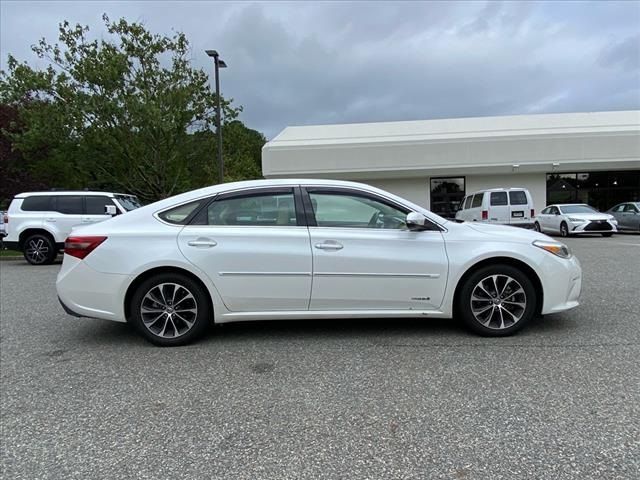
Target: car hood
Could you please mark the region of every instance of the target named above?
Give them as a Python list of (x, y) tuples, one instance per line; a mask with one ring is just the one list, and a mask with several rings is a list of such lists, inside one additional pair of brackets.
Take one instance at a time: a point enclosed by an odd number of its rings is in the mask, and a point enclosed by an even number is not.
[(535, 231), (517, 227), (484, 223), (472, 222), (466, 222), (461, 224), (477, 232), (496, 237), (497, 240), (504, 241), (530, 243), (536, 240), (556, 241), (546, 235)]
[(567, 213), (563, 215), (566, 217), (581, 219), (584, 220), (607, 220), (611, 218), (611, 215), (607, 214), (599, 213), (577, 213), (573, 214)]

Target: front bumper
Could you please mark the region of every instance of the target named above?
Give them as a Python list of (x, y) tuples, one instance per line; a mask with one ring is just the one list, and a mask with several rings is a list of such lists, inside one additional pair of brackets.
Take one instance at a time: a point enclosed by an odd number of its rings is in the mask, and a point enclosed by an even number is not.
[(617, 224), (610, 221), (590, 221), (586, 222), (569, 222), (569, 229), (571, 234), (586, 234), (609, 233), (613, 233), (617, 232)]
[(544, 271), (550, 274), (545, 276), (545, 282), (543, 283), (544, 295), (543, 307), (541, 313), (546, 314), (556, 313), (571, 309), (578, 306), (582, 287), (582, 269), (579, 261), (575, 255), (568, 259), (549, 258), (542, 265)]

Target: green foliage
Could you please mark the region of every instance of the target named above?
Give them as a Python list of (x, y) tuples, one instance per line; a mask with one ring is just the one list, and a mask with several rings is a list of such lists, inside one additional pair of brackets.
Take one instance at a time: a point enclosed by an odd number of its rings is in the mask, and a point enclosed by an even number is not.
[[(208, 76), (203, 70), (191, 68), (189, 43), (183, 33), (178, 33), (170, 37), (153, 34), (142, 25), (121, 20), (112, 23), (105, 15), (103, 19), (109, 35), (99, 40), (90, 38), (88, 27), (60, 24), (59, 44), (50, 44), (44, 38), (32, 48), (37, 56), (49, 64), (44, 70), (38, 70), (9, 56), (8, 71), (0, 73), (0, 103), (18, 108), (21, 128), (2, 131), (12, 141), (12, 149), (20, 152), (34, 175), (50, 186), (70, 188), (100, 188), (135, 193), (148, 202), (193, 188), (215, 183), (217, 168), (215, 161), (215, 93), (210, 89)], [(243, 108), (232, 106), (232, 100), (222, 99), (226, 180), (260, 177), (260, 150), (266, 139), (259, 133), (248, 129), (236, 119)]]

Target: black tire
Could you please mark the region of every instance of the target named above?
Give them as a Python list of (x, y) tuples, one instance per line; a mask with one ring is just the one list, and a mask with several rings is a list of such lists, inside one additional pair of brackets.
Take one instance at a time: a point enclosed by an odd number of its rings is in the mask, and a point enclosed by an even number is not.
[[(460, 289), (457, 299), (457, 311), (468, 328), (479, 335), (495, 337), (512, 335), (525, 326), (535, 314), (537, 301), (536, 291), (532, 282), (528, 276), (516, 267), (504, 264), (497, 264), (480, 268), (470, 275)], [(489, 325), (483, 324), (474, 313), (472, 306), (472, 300), (479, 311), (483, 306), (471, 298), (481, 280), (491, 294), (491, 287), (487, 283), (492, 275), (498, 275), (498, 290), (508, 288), (504, 294), (505, 298), (509, 298), (514, 301), (506, 303), (513, 303), (524, 299), (525, 306), (519, 310), (513, 310), (517, 315), (510, 317), (507, 312), (495, 310), (502, 307), (502, 300), (499, 307), (494, 307), (489, 314)], [(515, 284), (505, 282), (500, 285), (500, 278), (509, 277), (522, 287), (523, 293), (511, 293), (520, 290)], [(504, 328), (500, 324), (500, 317), (504, 317)], [(492, 305), (494, 300), (487, 300), (485, 305)], [(514, 317), (519, 315), (518, 319), (514, 321)], [(513, 308), (505, 303), (505, 307)]]
[(22, 246), (24, 259), (32, 265), (49, 265), (54, 261), (57, 255), (55, 244), (50, 236), (43, 234), (34, 234), (25, 239)]
[(537, 232), (542, 232), (540, 225), (538, 222), (535, 222), (534, 225), (534, 230)]
[(562, 237), (569, 237), (569, 231), (566, 222), (562, 222), (560, 226), (560, 233)]
[(610, 237), (614, 234), (611, 232), (607, 233), (602, 233), (602, 236), (605, 237)]
[[(150, 342), (159, 346), (178, 346), (190, 343), (203, 335), (210, 323), (210, 307), (209, 296), (205, 289), (198, 283), (189, 277), (179, 273), (163, 273), (152, 277), (141, 283), (136, 290), (131, 299), (129, 320), (140, 333)], [(159, 291), (160, 285), (164, 285), (162, 291), (167, 292), (171, 285), (176, 285), (182, 289), (176, 289), (177, 294), (174, 293), (174, 301), (167, 300), (170, 310), (175, 317), (170, 316), (160, 302), (153, 304), (151, 297), (161, 300), (166, 294)], [(144, 313), (149, 316), (143, 320), (142, 310), (143, 300), (150, 313)], [(161, 311), (157, 321), (152, 321), (152, 316)], [(192, 309), (195, 307), (196, 312), (187, 314), (185, 309)], [(182, 304), (183, 310), (173, 309), (177, 304)], [(192, 298), (187, 298), (183, 291), (189, 292)], [(192, 325), (189, 327), (186, 319), (192, 321)], [(169, 336), (170, 333), (179, 334), (176, 336)], [(164, 325), (166, 330), (159, 331)], [(178, 312), (185, 316), (183, 319)]]

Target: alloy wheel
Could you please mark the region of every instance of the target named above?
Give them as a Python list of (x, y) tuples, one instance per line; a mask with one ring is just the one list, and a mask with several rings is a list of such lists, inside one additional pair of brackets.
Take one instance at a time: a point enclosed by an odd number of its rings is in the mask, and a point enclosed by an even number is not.
[(471, 311), (477, 321), (485, 327), (496, 330), (501, 330), (514, 326), (523, 316), (527, 306), (527, 297), (524, 289), (518, 281), (508, 275), (494, 274), (486, 277), (477, 283), (472, 292), (470, 301), (471, 305)]
[(563, 223), (560, 228), (561, 236), (564, 237), (568, 237), (568, 229), (567, 225)]
[(36, 264), (41, 264), (46, 262), (49, 256), (49, 247), (43, 238), (33, 238), (28, 240), (25, 251), (25, 254), (28, 258), (31, 263)]
[(192, 292), (182, 285), (175, 283), (161, 283), (151, 288), (144, 296), (140, 308), (140, 314), (143, 324), (149, 332), (158, 337), (167, 339), (179, 337), (190, 331), (197, 319), (198, 307), (196, 300)]

